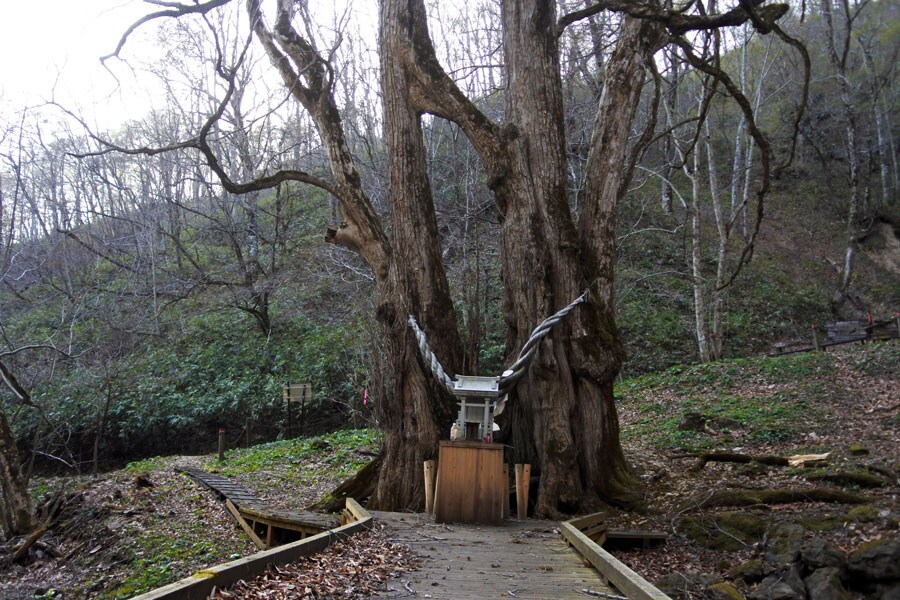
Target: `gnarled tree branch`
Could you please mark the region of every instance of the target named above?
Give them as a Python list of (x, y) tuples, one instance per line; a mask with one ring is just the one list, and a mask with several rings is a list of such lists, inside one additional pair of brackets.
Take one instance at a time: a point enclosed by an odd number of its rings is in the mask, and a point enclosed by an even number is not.
[(171, 10), (163, 10), (148, 14), (138, 20), (128, 27), (121, 37), (114, 51), (100, 58), (102, 63), (110, 58), (117, 57), (123, 48), (131, 34), (148, 22), (161, 18), (176, 18), (191, 14), (205, 14), (217, 8), (228, 4), (232, 0), (210, 0), (205, 3), (198, 3), (190, 5), (156, 0), (144, 0), (150, 4), (169, 7)]
[(774, 4), (761, 6), (765, 0), (741, 0), (740, 6), (723, 13), (707, 15), (692, 15), (684, 14), (679, 10), (665, 9), (658, 5), (627, 0), (605, 0), (586, 8), (571, 12), (561, 17), (557, 23), (557, 36), (562, 35), (565, 28), (574, 23), (607, 10), (623, 13), (636, 18), (655, 21), (662, 24), (675, 36), (692, 31), (713, 29), (741, 25), (749, 20), (762, 34), (772, 31), (772, 24), (786, 13), (789, 8), (788, 4)]

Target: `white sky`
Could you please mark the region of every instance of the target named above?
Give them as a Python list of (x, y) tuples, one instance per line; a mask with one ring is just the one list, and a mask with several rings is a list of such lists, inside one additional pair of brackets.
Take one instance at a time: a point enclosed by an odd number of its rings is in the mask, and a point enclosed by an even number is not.
[[(154, 79), (141, 72), (142, 65), (151, 62), (161, 54), (153, 48), (156, 25), (166, 19), (149, 22), (131, 35), (122, 53), (124, 60), (109, 59), (104, 67), (98, 58), (113, 51), (123, 32), (140, 17), (163, 8), (135, 0), (0, 0), (0, 114), (15, 112), (27, 106), (36, 106), (54, 100), (85, 119), (91, 125), (103, 129), (115, 127), (126, 119), (141, 118), (154, 104), (159, 105), (161, 95), (154, 86)], [(365, 0), (355, 9), (364, 22), (371, 21), (374, 44), (374, 0)], [(345, 3), (337, 0), (323, 10), (336, 11)]]
[[(101, 65), (99, 57), (111, 52), (127, 26), (154, 8), (137, 0), (57, 0), (19, 1), (3, 0), (0, 24), (0, 111), (16, 110), (54, 99), (75, 112), (83, 114), (92, 123), (96, 118), (101, 126), (111, 126), (128, 117), (136, 117), (147, 110), (147, 92), (139, 87), (138, 80), (127, 65), (117, 60), (106, 61), (115, 75)], [(152, 30), (152, 25), (146, 33), (139, 31), (131, 42), (147, 49), (140, 39)]]

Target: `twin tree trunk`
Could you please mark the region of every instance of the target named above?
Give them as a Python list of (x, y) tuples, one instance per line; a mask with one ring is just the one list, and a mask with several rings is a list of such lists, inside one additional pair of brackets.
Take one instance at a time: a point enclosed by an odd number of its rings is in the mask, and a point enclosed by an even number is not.
[(373, 270), (378, 298), (377, 319), (382, 328), (373, 385), (376, 417), (385, 433), (383, 461), (371, 506), (391, 510), (423, 506), (422, 460), (435, 458), (439, 439), (447, 439), (456, 403), (422, 364), (406, 316), (415, 315), (447, 370), (456, 375), (464, 363), (457, 319), (444, 268), (422, 137), (421, 114), (430, 113), (457, 123), (471, 140), (484, 163), (502, 222), (502, 268), (508, 355), (514, 357), (536, 325), (589, 288), (589, 301), (581, 305), (544, 341), (530, 373), (515, 389), (502, 435), (513, 446), (514, 460), (531, 463), (540, 476), (536, 514), (547, 517), (559, 510), (589, 509), (601, 500), (626, 505), (635, 501), (634, 486), (621, 450), (612, 384), (625, 355), (613, 319), (613, 275), (616, 207), (626, 183), (624, 166), (628, 140), (644, 77), (643, 66), (661, 39), (657, 26), (626, 18), (616, 50), (608, 63), (586, 174), (584, 201), (577, 217), (569, 209), (557, 25), (555, 2), (548, 0), (505, 0), (502, 11), (508, 82), (506, 123), (502, 128), (488, 119), (466, 98), (438, 63), (430, 38), (423, 0), (383, 0), (380, 4), (380, 47), (385, 137), (389, 159), (392, 241), (388, 237), (360, 183), (322, 63), (314, 49), (292, 26), (292, 0), (279, 0), (277, 25), (270, 31), (259, 17), (259, 0), (247, 0), (257, 35), (294, 95), (312, 115), (330, 156), (335, 183), (327, 187), (338, 199), (344, 226), (329, 233), (328, 240), (359, 252)]
[(424, 4), (384, 0), (381, 15), (382, 86), (388, 147), (395, 246), (389, 285), (378, 315), (386, 331), (385, 366), (378, 372), (394, 376), (380, 386), (384, 403), (376, 412), (385, 431), (385, 460), (374, 501), (382, 509), (421, 505), (421, 460), (433, 457), (439, 439), (447, 437), (454, 404), (416, 362), (417, 354), (405, 324), (404, 308), (417, 315), (435, 350), (452, 374), (462, 362), (461, 342), (443, 269), (418, 115), (427, 110), (458, 122), (480, 152), (487, 169), (501, 217), (505, 319), (509, 330), (506, 349), (513, 358), (540, 321), (590, 288), (590, 298), (546, 339), (529, 375), (517, 385), (500, 439), (511, 443), (515, 462), (531, 462), (540, 476), (536, 514), (547, 516), (563, 510), (585, 510), (605, 501), (626, 504), (635, 502), (634, 485), (621, 450), (612, 384), (625, 355), (614, 323), (612, 295), (616, 205), (624, 185), (624, 167), (628, 136), (640, 94), (644, 60), (654, 50), (655, 28), (629, 19), (607, 71), (607, 83), (598, 112), (585, 204), (577, 223), (568, 205), (564, 127), (555, 8), (552, 2), (509, 1), (503, 4), (504, 41), (509, 81), (507, 116), (502, 134), (465, 101), (437, 64), (428, 38)]

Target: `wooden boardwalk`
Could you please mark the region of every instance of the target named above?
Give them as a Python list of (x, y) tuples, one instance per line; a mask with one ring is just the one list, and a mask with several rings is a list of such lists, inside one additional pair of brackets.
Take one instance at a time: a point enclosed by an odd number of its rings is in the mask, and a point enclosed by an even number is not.
[(331, 529), (340, 525), (339, 519), (335, 516), (307, 511), (285, 511), (269, 507), (257, 495), (236, 482), (226, 477), (198, 469), (187, 467), (178, 470), (188, 475), (215, 493), (219, 500), (232, 505), (228, 510), (258, 547), (263, 549), (300, 539)]
[(220, 501), (231, 500), (237, 508), (245, 504), (262, 504), (261, 499), (254, 493), (248, 490), (238, 483), (230, 479), (217, 474), (190, 467), (182, 467), (177, 469), (191, 477), (215, 493)]
[(608, 600), (624, 597), (621, 593), (611, 587), (602, 576), (562, 540), (558, 522), (535, 520), (508, 520), (499, 526), (482, 526), (435, 523), (431, 516), (423, 514), (370, 511), (376, 522), (384, 523), (389, 539), (411, 546), (422, 561), (418, 569), (389, 582), (389, 590), (377, 597), (388, 598), (418, 597), (445, 600), (487, 599), (493, 598), (546, 599), (555, 600), (601, 598)]

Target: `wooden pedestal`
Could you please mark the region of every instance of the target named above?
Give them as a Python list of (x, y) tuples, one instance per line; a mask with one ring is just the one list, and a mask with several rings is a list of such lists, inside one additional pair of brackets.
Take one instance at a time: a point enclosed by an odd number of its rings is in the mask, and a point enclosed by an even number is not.
[(508, 481), (503, 476), (503, 445), (472, 442), (455, 442), (441, 441), (439, 451), (438, 473), (434, 507), (435, 522), (447, 522), (493, 524), (501, 522), (503, 515), (503, 502), (507, 501)]

